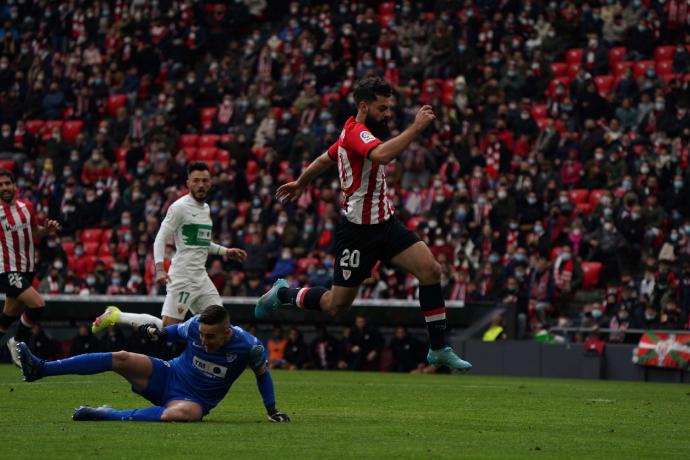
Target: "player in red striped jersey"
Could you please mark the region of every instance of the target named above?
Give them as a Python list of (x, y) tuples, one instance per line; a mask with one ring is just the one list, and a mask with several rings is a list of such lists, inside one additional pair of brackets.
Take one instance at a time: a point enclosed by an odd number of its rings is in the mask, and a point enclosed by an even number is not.
[(6, 342), (14, 363), (19, 366), (19, 358), (16, 348), (16, 343), (29, 340), (31, 328), (41, 318), (45, 305), (44, 299), (32, 286), (35, 268), (34, 253), (34, 238), (40, 239), (47, 235), (56, 234), (61, 228), (57, 221), (47, 220), (45, 226), (38, 225), (31, 203), (17, 199), (14, 175), (8, 170), (0, 169), (0, 290), (5, 293), (6, 297), (3, 311), (0, 315), (0, 332), (4, 333), (16, 320), (20, 319), (16, 334)]
[(419, 281), (419, 300), (426, 322), (430, 340), (430, 348), (427, 358), (430, 364), (444, 365), (461, 370), (471, 369), (471, 364), (459, 358), (447, 344), (445, 336), (446, 322), (446, 310), (441, 285), (441, 269), (427, 245), (393, 216), (393, 207), (387, 198), (385, 165), (396, 159), (434, 120), (435, 116), (430, 106), (423, 106), (418, 112), (412, 125), (396, 137), (390, 138), (388, 127), (392, 114), (392, 88), (388, 83), (377, 77), (370, 77), (359, 82), (354, 92), (358, 113), (347, 120), (338, 140), (323, 154), (310, 164), (297, 180), (283, 185), (277, 190), (277, 198), (282, 201), (298, 199), (308, 184), (337, 162), (341, 188), (345, 196), (342, 212), (345, 218), (336, 232), (336, 264), (332, 289), (316, 288), (289, 288), (286, 280), (279, 279), (257, 303), (255, 310), (257, 318), (266, 317), (282, 305), (290, 305), (304, 309), (319, 310), (335, 315), (349, 310), (363, 281), (370, 276), (371, 270), (379, 260), (413, 274)]

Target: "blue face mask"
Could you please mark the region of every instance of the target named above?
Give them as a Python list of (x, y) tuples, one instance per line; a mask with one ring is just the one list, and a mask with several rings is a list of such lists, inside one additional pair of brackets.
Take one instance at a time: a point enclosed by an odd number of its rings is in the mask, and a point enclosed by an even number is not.
[(569, 253), (565, 253), (561, 254), (562, 261), (567, 261), (571, 258), (571, 254)]
[(682, 189), (683, 187), (683, 182), (681, 181), (674, 181), (674, 188), (677, 189)]
[(601, 310), (597, 309), (595, 309), (591, 311), (591, 314), (593, 318), (600, 318), (602, 315), (603, 314)]
[(537, 202), (536, 198), (532, 197), (528, 197), (527, 200), (528, 204), (533, 205)]
[(489, 256), (489, 259), (490, 263), (494, 264), (498, 262), (499, 260), (499, 256), (493, 254)]

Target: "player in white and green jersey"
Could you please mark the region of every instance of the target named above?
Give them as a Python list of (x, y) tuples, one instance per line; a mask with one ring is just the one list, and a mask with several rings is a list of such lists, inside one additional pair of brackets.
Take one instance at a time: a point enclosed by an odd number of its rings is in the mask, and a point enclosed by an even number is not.
[[(203, 162), (194, 162), (187, 167), (188, 177), (186, 185), (190, 193), (175, 201), (168, 209), (154, 242), (154, 258), (156, 269), (156, 279), (158, 283), (167, 284), (167, 293), (161, 313), (162, 320), (151, 315), (121, 312), (117, 307), (108, 307), (105, 312), (94, 321), (92, 329), (95, 334), (113, 324), (127, 324), (136, 327), (146, 324), (156, 324), (160, 329), (165, 326), (183, 321), (188, 311), (197, 314), (209, 305), (222, 305), (221, 298), (206, 271), (206, 262), (208, 255), (219, 255), (242, 262), (246, 259), (245, 251), (235, 248), (226, 248), (211, 241), (212, 233), (212, 223), (209, 206), (205, 202), (211, 187), (211, 175), (207, 164)], [(166, 243), (173, 236), (176, 249), (168, 274), (164, 269), (164, 258)]]

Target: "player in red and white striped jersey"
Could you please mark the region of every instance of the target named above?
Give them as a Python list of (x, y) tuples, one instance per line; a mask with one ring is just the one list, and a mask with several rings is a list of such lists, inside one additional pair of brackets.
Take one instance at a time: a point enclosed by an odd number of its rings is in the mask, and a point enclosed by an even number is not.
[(336, 263), (332, 290), (317, 288), (289, 288), (287, 281), (281, 279), (257, 302), (255, 313), (258, 318), (265, 317), (281, 305), (292, 305), (303, 309), (320, 310), (335, 315), (349, 310), (363, 281), (370, 276), (372, 269), (378, 260), (411, 273), (419, 280), (420, 305), (425, 317), (430, 339), (430, 349), (426, 359), (432, 364), (446, 365), (463, 370), (471, 369), (471, 364), (459, 358), (445, 342), (446, 310), (441, 285), (441, 269), (427, 245), (393, 216), (393, 207), (387, 197), (384, 166), (396, 159), (434, 120), (435, 116), (430, 106), (422, 106), (410, 127), (397, 136), (387, 140), (390, 136), (388, 125), (392, 115), (392, 88), (388, 83), (377, 77), (369, 77), (359, 82), (354, 92), (358, 113), (347, 120), (338, 140), (323, 154), (310, 164), (297, 180), (283, 185), (277, 190), (277, 196), (281, 201), (298, 199), (308, 184), (337, 162), (341, 188), (345, 196), (342, 212), (345, 218), (336, 233)]
[(31, 328), (40, 318), (44, 310), (45, 301), (32, 285), (35, 267), (34, 252), (34, 238), (40, 239), (47, 235), (57, 233), (61, 227), (56, 221), (48, 220), (45, 226), (39, 226), (32, 205), (28, 202), (17, 199), (14, 175), (8, 170), (0, 170), (0, 289), (6, 296), (3, 312), (0, 315), (0, 333), (4, 333), (16, 320), (21, 319), (15, 336), (6, 341), (13, 360), (19, 367), (19, 360), (15, 343), (29, 341)]

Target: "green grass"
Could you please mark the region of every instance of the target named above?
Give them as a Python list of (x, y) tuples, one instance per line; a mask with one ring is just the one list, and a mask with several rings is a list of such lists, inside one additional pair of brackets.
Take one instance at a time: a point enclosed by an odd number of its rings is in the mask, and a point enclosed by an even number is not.
[(253, 376), (245, 372), (223, 402), (200, 424), (171, 424), (116, 422), (72, 422), (72, 409), (83, 404), (109, 404), (117, 408), (143, 407), (148, 403), (130, 391), (126, 382), (114, 374), (54, 377), (32, 383), (23, 383), (16, 368), (0, 365), (0, 437), (3, 441), (2, 459), (33, 458), (204, 458), (299, 459), (348, 458), (608, 458), (690, 458), (690, 389), (689, 385), (444, 375), (403, 375), (376, 373), (306, 372), (273, 371), (278, 407), (292, 416), (292, 424), (271, 424), (266, 419)]

